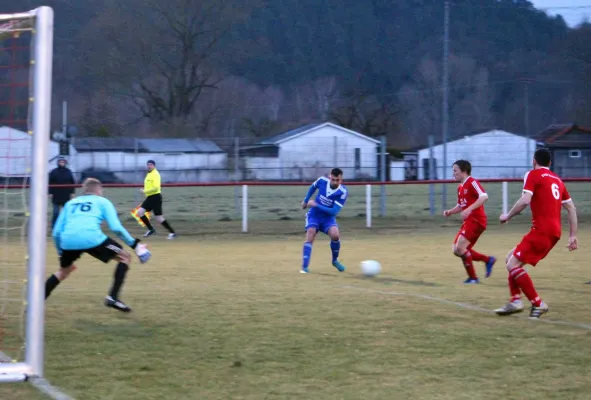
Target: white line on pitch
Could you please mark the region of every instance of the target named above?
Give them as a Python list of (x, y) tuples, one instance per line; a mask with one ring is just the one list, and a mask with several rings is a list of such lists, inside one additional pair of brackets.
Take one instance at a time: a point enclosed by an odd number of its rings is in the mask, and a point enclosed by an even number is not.
[(47, 395), (54, 400), (74, 400), (74, 399), (62, 391), (58, 388), (52, 385), (46, 380), (43, 378), (29, 378), (29, 382), (38, 390)]
[[(48, 396), (54, 400), (76, 400), (71, 397), (56, 387), (51, 385), (48, 381), (43, 378), (30, 377), (27, 381), (31, 383), (35, 388)], [(0, 353), (0, 361), (6, 362), (10, 362), (13, 360), (1, 351)]]
[[(338, 286), (341, 288), (367, 292), (392, 296), (397, 296), (412, 297), (437, 302), (443, 304), (453, 305), (460, 308), (482, 312), (490, 314), (494, 314), (493, 310), (488, 309), (478, 306), (472, 304), (457, 302), (441, 298), (420, 294), (385, 291), (346, 285), (344, 286)], [(546, 318), (541, 318), (537, 320), (544, 323), (580, 328), (588, 330), (591, 330), (591, 324), (564, 321), (554, 320)]]

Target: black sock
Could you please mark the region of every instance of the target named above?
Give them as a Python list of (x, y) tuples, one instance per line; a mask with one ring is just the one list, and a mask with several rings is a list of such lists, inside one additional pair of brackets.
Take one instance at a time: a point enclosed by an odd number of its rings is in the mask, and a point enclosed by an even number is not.
[(45, 288), (45, 299), (47, 299), (53, 290), (59, 285), (60, 281), (53, 273), (46, 281)]
[(167, 229), (168, 229), (170, 233), (175, 233), (173, 229), (170, 225), (167, 220), (165, 220), (161, 222), (162, 226), (163, 226)]
[(126, 275), (129, 268), (127, 264), (122, 263), (118, 263), (118, 264), (115, 270), (114, 277), (114, 281), (109, 294), (113, 299), (118, 299), (119, 292), (124, 281)]
[(154, 229), (148, 218), (144, 215), (141, 217), (140, 218), (145, 225), (149, 230), (154, 230)]

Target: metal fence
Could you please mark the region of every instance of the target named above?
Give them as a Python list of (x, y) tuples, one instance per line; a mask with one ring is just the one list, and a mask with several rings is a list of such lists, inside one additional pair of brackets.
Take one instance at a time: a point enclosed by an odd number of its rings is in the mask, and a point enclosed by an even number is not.
[[(250, 184), (232, 184), (215, 186), (189, 185), (163, 188), (164, 213), (173, 226), (183, 235), (220, 234), (237, 234), (241, 233), (281, 235), (292, 234), (304, 234), (305, 211), (300, 204), (307, 191), (307, 185), (292, 183), (270, 185)], [(339, 223), (344, 230), (391, 229), (403, 227), (411, 229), (428, 229), (446, 223), (441, 210), (453, 207), (457, 200), (453, 184), (429, 184), (421, 183), (399, 184), (386, 184), (373, 183), (348, 186), (348, 200), (339, 215)], [(498, 220), (498, 216), (520, 197), (522, 184), (518, 182), (486, 182), (482, 183), (490, 198), (485, 206), (491, 224)], [(136, 187), (107, 187), (104, 194), (115, 203), (122, 218), (128, 227), (139, 234), (143, 230), (130, 215), (130, 211), (141, 203), (143, 199)], [(577, 206), (579, 217), (583, 219), (591, 215), (591, 181), (567, 182), (567, 187)], [(530, 210), (525, 210), (522, 216), (514, 220), (514, 224), (530, 224)], [(460, 224), (461, 218), (456, 216), (449, 219), (448, 223)], [(440, 198), (447, 192), (443, 202), (433, 201), (434, 197)]]
[[(147, 160), (155, 160), (165, 183), (201, 182), (284, 181), (309, 181), (326, 174), (332, 167), (339, 167), (344, 171), (345, 179), (359, 181), (391, 181), (445, 179), (451, 179), (451, 165), (443, 166), (440, 157), (433, 157), (431, 162), (425, 151), (394, 152), (386, 150), (393, 146), (381, 138), (375, 141), (357, 140), (345, 137), (327, 136), (278, 145), (251, 138), (234, 138), (198, 139), (176, 138), (156, 139), (112, 137), (107, 138), (89, 137), (72, 139), (70, 143), (59, 146), (59, 153), (53, 154), (50, 163), (54, 164), (59, 154), (65, 155), (69, 162), (69, 167), (79, 180), (89, 176), (97, 177), (106, 183), (135, 183), (143, 181)], [(519, 150), (510, 148), (504, 149), (501, 155), (491, 155), (489, 147), (484, 145), (447, 155), (448, 164), (452, 164), (456, 157), (470, 159), (473, 164), (473, 175), (478, 178), (521, 178), (531, 165), (525, 165), (526, 154), (515, 155)], [(557, 172), (565, 171), (577, 177), (585, 177), (588, 169), (586, 164), (580, 167), (565, 169), (559, 166)], [(515, 162), (516, 157), (525, 160), (521, 163)]]

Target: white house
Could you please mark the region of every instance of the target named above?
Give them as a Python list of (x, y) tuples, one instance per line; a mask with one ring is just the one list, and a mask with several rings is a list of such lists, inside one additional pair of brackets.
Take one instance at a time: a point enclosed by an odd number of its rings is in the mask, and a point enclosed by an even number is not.
[[(0, 126), (0, 177), (7, 178), (15, 178), (30, 176), (30, 171), (32, 151), (32, 136), (25, 132), (5, 126)], [(56, 160), (59, 155), (59, 143), (54, 141), (50, 141), (48, 151), (48, 165), (50, 170), (56, 167)], [(75, 150), (70, 145), (70, 154), (74, 154)]]
[[(466, 159), (472, 163), (472, 175), (478, 178), (521, 178), (531, 166), (531, 160), (536, 147), (536, 141), (520, 135), (500, 130), (491, 130), (466, 136), (447, 142), (447, 165), (443, 166), (443, 146), (440, 142), (432, 148), (436, 171), (435, 179), (442, 179), (443, 168), (447, 169), (446, 178), (451, 180), (451, 171), (453, 162), (459, 159)], [(419, 164), (418, 169), (418, 179), (429, 179), (429, 166), (430, 148), (423, 148), (418, 151)]]
[(322, 123), (306, 125), (271, 137), (263, 140), (254, 145), (241, 148), (242, 166), (245, 171), (244, 179), (267, 180), (311, 180), (327, 173), (330, 169), (337, 167), (343, 170), (346, 179), (374, 178), (378, 177), (377, 165), (379, 141), (359, 133), (331, 123)]
[(163, 183), (200, 182), (227, 181), (228, 177), (227, 154), (212, 141), (203, 139), (151, 139), (129, 138), (76, 138), (73, 143), (77, 153), (74, 157), (70, 157), (70, 167), (82, 177), (94, 175), (101, 180), (100, 176), (125, 182), (141, 182), (144, 178), (147, 160), (154, 160), (161, 174)]

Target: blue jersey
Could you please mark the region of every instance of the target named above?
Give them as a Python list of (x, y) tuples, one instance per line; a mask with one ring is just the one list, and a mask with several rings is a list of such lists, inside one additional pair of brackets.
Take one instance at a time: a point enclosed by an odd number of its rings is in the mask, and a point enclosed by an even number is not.
[(56, 247), (58, 250), (83, 250), (93, 248), (104, 242), (107, 238), (101, 228), (102, 222), (106, 220), (109, 227), (115, 234), (129, 246), (133, 245), (134, 239), (121, 224), (115, 208), (112, 202), (103, 197), (95, 195), (84, 195), (67, 202), (62, 210), (54, 227), (53, 232), (53, 236)]
[(346, 202), (348, 193), (346, 188), (343, 184), (334, 189), (330, 188), (330, 180), (326, 177), (319, 177), (310, 187), (308, 193), (304, 201), (307, 202), (317, 189), (318, 193), (315, 199), (318, 206), (314, 207), (309, 210), (310, 215), (319, 213), (332, 216), (336, 216), (340, 211)]

